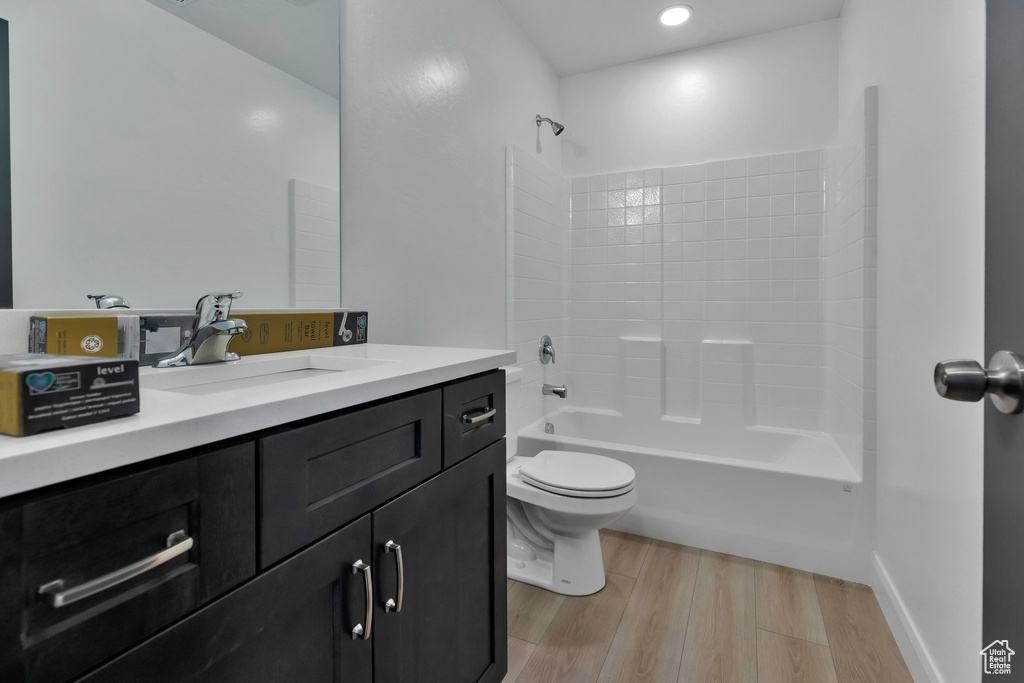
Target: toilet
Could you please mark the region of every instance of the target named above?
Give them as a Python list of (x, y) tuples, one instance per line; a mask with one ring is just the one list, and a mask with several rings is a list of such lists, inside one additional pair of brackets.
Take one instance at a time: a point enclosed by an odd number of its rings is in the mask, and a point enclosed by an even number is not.
[(517, 456), (519, 421), (520, 385), (523, 370), (517, 367), (506, 367), (507, 438), (506, 447), (507, 535), (507, 574), (509, 578), (565, 595), (580, 596), (595, 593), (605, 586), (605, 578), (598, 530), (611, 524), (623, 516), (636, 504), (635, 473), (631, 467), (612, 458), (581, 452), (545, 450), (533, 457)]

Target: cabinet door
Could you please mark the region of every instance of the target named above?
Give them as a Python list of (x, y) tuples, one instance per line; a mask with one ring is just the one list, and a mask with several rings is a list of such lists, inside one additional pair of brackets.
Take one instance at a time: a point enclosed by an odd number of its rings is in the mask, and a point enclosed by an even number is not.
[[(503, 439), (373, 513), (374, 566), (376, 571), (376, 605), (374, 661), (375, 683), (499, 683), (506, 672), (505, 519), (504, 444)], [(398, 553), (385, 550), (388, 542), (401, 546), (404, 586), (400, 611), (385, 606), (389, 599), (398, 602)]]
[(255, 575), (255, 447), (250, 441), (127, 474), (115, 473), (41, 492), (0, 511), (0, 681), (7, 683), (54, 683), (70, 679), (125, 650)]
[(352, 639), (353, 628), (358, 624), (366, 629), (366, 580), (362, 572), (353, 572), (353, 565), (360, 560), (370, 564), (370, 519), (367, 515), (314, 545), (81, 679), (80, 683), (123, 683), (130, 680), (151, 683), (369, 683), (372, 679), (372, 640)]

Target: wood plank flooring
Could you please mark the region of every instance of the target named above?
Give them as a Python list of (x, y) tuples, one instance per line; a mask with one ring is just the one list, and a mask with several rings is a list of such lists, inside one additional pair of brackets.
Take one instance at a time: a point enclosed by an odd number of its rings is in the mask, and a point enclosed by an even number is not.
[(605, 589), (589, 597), (566, 597), (515, 581), (508, 581), (509, 671), (505, 683), (913, 683), (909, 673), (870, 588), (802, 571), (603, 529), (601, 535), (607, 581)]
[(600, 682), (630, 682), (674, 680), (679, 667), (700, 555), (698, 550), (655, 540), (650, 546), (645, 560), (599, 678)]

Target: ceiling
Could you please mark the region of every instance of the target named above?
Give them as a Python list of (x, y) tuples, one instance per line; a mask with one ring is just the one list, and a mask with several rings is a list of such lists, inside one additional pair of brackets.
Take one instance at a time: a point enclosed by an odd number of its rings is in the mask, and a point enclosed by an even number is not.
[(339, 46), (340, 42), (340, 4), (338, 0), (198, 0), (182, 7), (170, 0), (148, 0), (153, 4), (199, 28), (326, 93), (338, 99), (340, 86)]
[[(840, 15), (844, 0), (498, 0), (562, 77), (730, 40), (835, 18)], [(694, 9), (693, 17), (680, 27), (664, 27), (656, 20), (661, 9), (680, 2)]]

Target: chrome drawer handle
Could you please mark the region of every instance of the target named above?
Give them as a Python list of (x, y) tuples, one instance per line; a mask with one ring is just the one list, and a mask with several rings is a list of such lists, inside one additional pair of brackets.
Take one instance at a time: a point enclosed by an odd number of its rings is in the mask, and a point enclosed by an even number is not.
[(496, 408), (493, 408), (489, 407), (483, 408), (484, 412), (474, 417), (470, 417), (468, 413), (462, 415), (461, 420), (464, 424), (475, 425), (488, 420), (496, 415), (497, 411)]
[(404, 594), (404, 565), (401, 545), (390, 540), (384, 545), (385, 553), (395, 552), (398, 576), (397, 599), (388, 599), (385, 604), (386, 612), (390, 612), (401, 613)]
[(194, 541), (182, 529), (167, 536), (166, 549), (155, 554), (105, 575), (71, 588), (65, 589), (65, 580), (58, 579), (42, 585), (38, 590), (38, 594), (54, 608), (59, 608), (90, 597), (151, 570), (187, 552), (193, 547)]
[(352, 629), (351, 636), (353, 640), (360, 638), (367, 640), (371, 637), (372, 633), (373, 603), (373, 589), (371, 567), (358, 559), (352, 566), (352, 573), (355, 574), (362, 572), (364, 577), (365, 587), (366, 612), (365, 615), (365, 629), (363, 624), (358, 624)]

